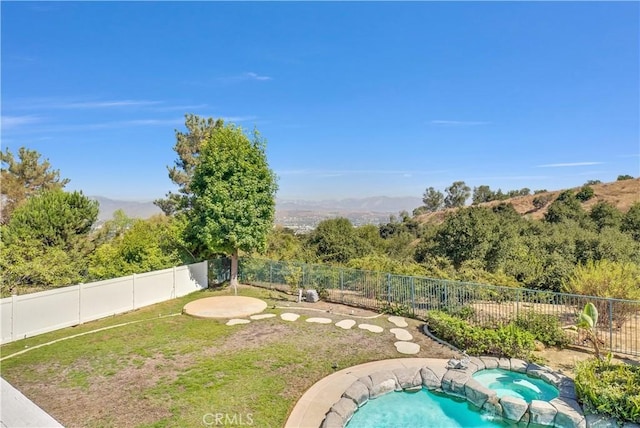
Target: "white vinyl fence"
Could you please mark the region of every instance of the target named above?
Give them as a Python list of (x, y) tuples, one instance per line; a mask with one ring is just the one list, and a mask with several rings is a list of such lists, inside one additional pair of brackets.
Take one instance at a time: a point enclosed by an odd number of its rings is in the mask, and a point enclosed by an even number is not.
[(13, 341), (140, 308), (146, 306), (165, 301), (207, 288), (207, 261), (198, 263), (91, 283), (75, 285), (36, 293), (0, 299), (0, 319), (1, 333), (0, 344), (8, 343)]

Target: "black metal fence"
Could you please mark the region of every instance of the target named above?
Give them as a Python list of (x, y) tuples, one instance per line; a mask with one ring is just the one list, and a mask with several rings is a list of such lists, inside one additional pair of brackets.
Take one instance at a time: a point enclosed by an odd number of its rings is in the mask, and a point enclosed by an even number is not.
[[(245, 283), (268, 288), (297, 292), (298, 288), (312, 288), (318, 290), (323, 300), (380, 311), (392, 312), (422, 319), (428, 310), (453, 310), (465, 308), (471, 321), (476, 323), (497, 325), (506, 324), (520, 315), (531, 313), (553, 315), (564, 325), (575, 324), (578, 314), (588, 302), (594, 303), (599, 312), (597, 334), (605, 348), (613, 352), (636, 356), (640, 355), (640, 301), (603, 298), (538, 290), (495, 286), (422, 277), (405, 276), (386, 273), (320, 265), (266, 260), (253, 258), (241, 258), (239, 262), (239, 279)], [(574, 345), (585, 346), (585, 337), (573, 335)]]

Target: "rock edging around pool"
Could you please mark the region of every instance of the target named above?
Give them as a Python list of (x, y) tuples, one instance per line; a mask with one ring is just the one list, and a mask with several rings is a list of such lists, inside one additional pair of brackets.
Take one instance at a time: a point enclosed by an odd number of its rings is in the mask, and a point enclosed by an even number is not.
[[(584, 414), (576, 399), (575, 386), (572, 379), (549, 368), (517, 359), (483, 357), (470, 357), (466, 368), (449, 368), (445, 359), (440, 363), (431, 363), (423, 367), (400, 368), (392, 370), (375, 372), (352, 383), (344, 392), (340, 400), (333, 404), (321, 424), (321, 428), (341, 428), (345, 426), (356, 411), (370, 400), (395, 391), (417, 391), (423, 388), (444, 393), (456, 397), (464, 398), (482, 410), (511, 421), (525, 424), (532, 423), (563, 428), (585, 428), (587, 424)], [(479, 370), (495, 368), (503, 369), (526, 374), (539, 378), (557, 387), (559, 391), (559, 396), (550, 401), (533, 400), (530, 404), (521, 398), (509, 397), (498, 398), (496, 392), (482, 385), (471, 376)]]

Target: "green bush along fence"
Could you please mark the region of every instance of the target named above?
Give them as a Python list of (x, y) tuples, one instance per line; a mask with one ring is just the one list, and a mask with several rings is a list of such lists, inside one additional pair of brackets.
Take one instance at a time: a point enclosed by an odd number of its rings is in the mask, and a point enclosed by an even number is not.
[[(496, 286), (429, 278), (398, 275), (386, 273), (296, 262), (275, 261), (255, 258), (241, 258), (239, 262), (239, 278), (244, 283), (272, 289), (295, 292), (300, 288), (316, 289), (324, 300), (378, 311), (382, 311), (422, 319), (428, 310), (441, 310), (451, 313), (456, 313), (479, 325), (499, 327), (520, 316), (526, 316), (532, 313), (556, 316), (562, 326), (569, 326), (576, 322), (578, 314), (587, 302), (593, 302), (599, 310), (598, 336), (604, 348), (616, 353), (636, 356), (640, 355), (640, 301), (612, 299), (528, 289)], [(228, 264), (217, 260), (211, 276), (220, 279), (228, 278)], [(586, 337), (574, 332), (571, 339), (574, 345), (587, 347)]]

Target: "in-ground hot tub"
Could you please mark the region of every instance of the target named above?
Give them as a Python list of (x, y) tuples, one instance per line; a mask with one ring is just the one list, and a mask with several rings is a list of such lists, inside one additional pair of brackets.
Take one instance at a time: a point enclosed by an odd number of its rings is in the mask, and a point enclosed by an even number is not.
[(541, 379), (530, 376), (525, 373), (521, 373), (503, 369), (484, 369), (473, 374), (473, 378), (481, 384), (490, 389), (496, 391), (498, 399), (508, 396), (520, 398), (529, 403), (534, 400), (550, 401), (559, 396), (559, 391), (557, 387)]

